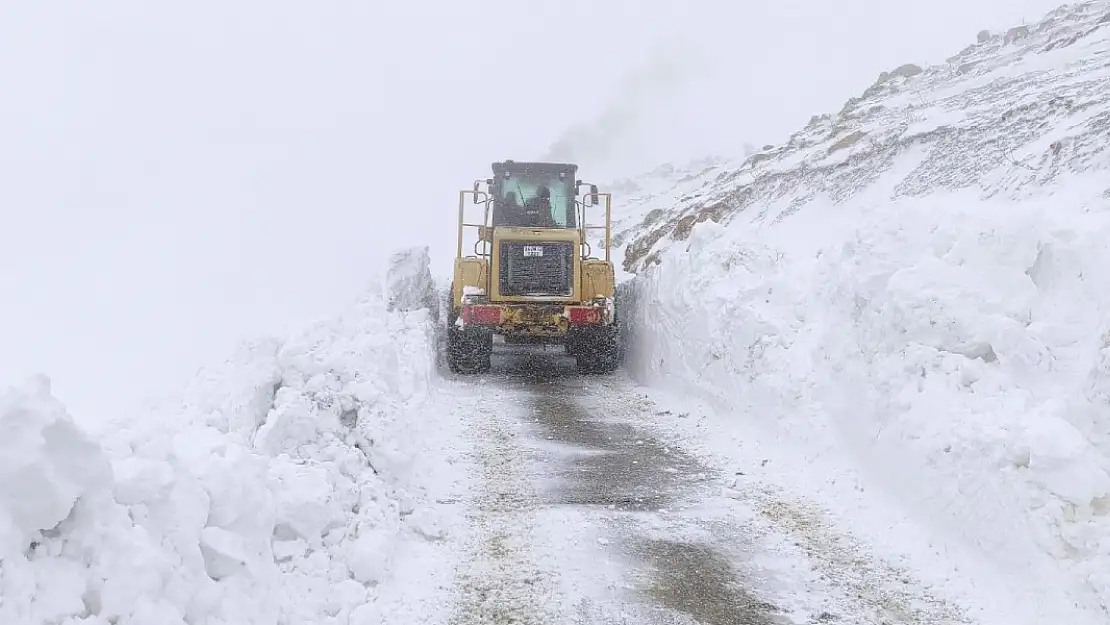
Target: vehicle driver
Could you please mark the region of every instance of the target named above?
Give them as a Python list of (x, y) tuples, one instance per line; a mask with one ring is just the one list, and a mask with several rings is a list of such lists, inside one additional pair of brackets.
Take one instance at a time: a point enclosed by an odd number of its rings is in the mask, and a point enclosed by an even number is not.
[(545, 186), (540, 186), (537, 190), (536, 196), (532, 197), (525, 203), (524, 210), (528, 226), (535, 227), (550, 228), (556, 225), (552, 216), (550, 194), (550, 190)]

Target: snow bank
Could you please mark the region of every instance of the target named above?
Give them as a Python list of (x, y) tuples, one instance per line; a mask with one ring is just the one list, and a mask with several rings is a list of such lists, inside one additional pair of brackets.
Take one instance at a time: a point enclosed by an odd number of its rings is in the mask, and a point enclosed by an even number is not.
[(389, 310), (414, 310), (425, 308), (438, 315), (439, 309), (439, 299), (433, 279), (428, 278), (431, 276), (429, 250), (426, 246), (401, 250), (393, 254), (389, 259), (386, 275)]
[(672, 247), (632, 285), (630, 366), (641, 379), (711, 396), (743, 410), (743, 418), (762, 420), (785, 440), (809, 448), (812, 456), (848, 451), (869, 476), (948, 535), (958, 536), (995, 561), (1000, 572), (1020, 571), (1028, 577), (1064, 568), (1110, 606), (1110, 316), (1110, 198), (1100, 195), (1102, 180), (1069, 180), (1070, 195), (1026, 202), (984, 201), (972, 193), (951, 193), (819, 210), (773, 227), (725, 227), (709, 221), (694, 227), (685, 245)]
[[(853, 483), (884, 487), (912, 517), (931, 524), (929, 535), (989, 563), (1023, 601), (1052, 603), (1058, 617), (1104, 623), (1110, 607), (1110, 303), (1110, 194), (1106, 176), (1110, 130), (1110, 61), (1103, 53), (1110, 38), (1110, 1), (1090, 0), (1052, 10), (1042, 21), (1001, 34), (986, 34), (944, 63), (924, 68), (909, 64), (885, 73), (837, 113), (815, 116), (783, 145), (768, 147), (742, 162), (663, 170), (630, 186), (645, 197), (619, 204), (618, 242), (625, 247), (625, 268), (638, 277), (622, 287), (630, 367), (639, 378), (716, 400), (745, 423), (757, 423), (778, 448), (840, 471), (801, 496), (819, 499), (846, 519), (861, 516)], [(805, 490), (815, 485), (801, 466), (792, 478)], [(855, 527), (862, 533), (883, 533), (888, 527)]]
[[(405, 540), (434, 540), (443, 534), (433, 510), (423, 505), (419, 440), (428, 427), (420, 412), (434, 374), (434, 334), (428, 309), (389, 311), (384, 288), (378, 285), (352, 308), (286, 342), (263, 340), (245, 344), (223, 366), (202, 372), (186, 390), (178, 407), (115, 422), (98, 443), (79, 430), (41, 380), (27, 389), (11, 391), (0, 400), (0, 623), (165, 624), (364, 623), (375, 617), (373, 602)], [(431, 284), (419, 250), (410, 255), (412, 272), (402, 280), (414, 287)]]

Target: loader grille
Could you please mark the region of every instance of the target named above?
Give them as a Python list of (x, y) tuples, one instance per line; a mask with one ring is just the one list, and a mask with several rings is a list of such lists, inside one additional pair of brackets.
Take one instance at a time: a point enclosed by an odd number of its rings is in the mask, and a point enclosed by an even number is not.
[(523, 242), (509, 241), (501, 243), (500, 274), (499, 278), (501, 295), (510, 296), (538, 295), (567, 296), (572, 295), (573, 245), (569, 242)]

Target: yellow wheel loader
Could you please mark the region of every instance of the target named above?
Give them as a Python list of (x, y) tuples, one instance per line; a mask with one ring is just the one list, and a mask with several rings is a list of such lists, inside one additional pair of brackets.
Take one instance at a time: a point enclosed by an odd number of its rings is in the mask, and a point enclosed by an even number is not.
[[(611, 195), (575, 178), (578, 168), (576, 164), (507, 161), (492, 163), (493, 177), (475, 182), (473, 188), (459, 191), (458, 247), (447, 319), (447, 362), (452, 372), (466, 374), (488, 372), (495, 342), (564, 345), (566, 353), (574, 357), (581, 373), (609, 373), (619, 366), (619, 329), (615, 308), (615, 275), (611, 255)], [(600, 249), (591, 246), (591, 236)]]

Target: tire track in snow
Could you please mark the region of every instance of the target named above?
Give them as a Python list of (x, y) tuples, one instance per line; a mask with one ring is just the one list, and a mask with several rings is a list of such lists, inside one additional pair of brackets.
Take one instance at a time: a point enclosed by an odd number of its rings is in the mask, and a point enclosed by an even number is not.
[(970, 622), (955, 608), (935, 597), (908, 572), (868, 555), (865, 546), (823, 520), (823, 511), (789, 501), (757, 483), (740, 490), (726, 488), (724, 474), (681, 450), (683, 442), (664, 425), (667, 417), (624, 376), (581, 377), (556, 365), (549, 351), (541, 356), (508, 356), (490, 376), (454, 378), (452, 383), (467, 411), (474, 452), (467, 564), (456, 573), (458, 602), (451, 625), (559, 623), (570, 625), (772, 625), (784, 623), (848, 623), (864, 625), (956, 625)]
[[(744, 545), (738, 556), (771, 560), (764, 566), (765, 585), (784, 607), (793, 604), (795, 613), (809, 616), (805, 623), (848, 623), (864, 625), (965, 625), (976, 622), (960, 608), (919, 581), (912, 570), (872, 555), (865, 542), (838, 529), (821, 507), (791, 498), (771, 486), (754, 480), (739, 485), (730, 473), (712, 469), (716, 490), (704, 492), (704, 499), (688, 511), (690, 515), (711, 526), (719, 542)], [(681, 417), (660, 409), (652, 400), (636, 391), (632, 382), (622, 374), (595, 382), (591, 399), (598, 412), (605, 412), (614, 420), (638, 422), (664, 442), (677, 448), (687, 443), (666, 422)]]
[[(709, 470), (693, 457), (666, 445), (632, 422), (606, 418), (605, 401), (599, 397), (591, 378), (569, 378), (560, 382), (534, 385), (535, 419), (550, 437), (579, 451), (555, 469), (559, 479), (544, 498), (552, 505), (601, 510), (613, 537), (613, 550), (621, 552), (629, 561), (628, 577), (635, 592), (624, 600), (640, 613), (640, 622), (660, 624), (694, 622), (706, 625), (766, 625), (776, 622), (777, 607), (758, 598), (733, 559), (702, 530), (701, 536), (680, 536), (681, 532), (651, 532), (664, 514), (684, 525), (699, 526), (699, 521), (671, 512), (705, 496)], [(630, 604), (642, 600), (642, 608)], [(602, 392), (616, 390), (602, 386)]]
[(450, 625), (502, 624), (529, 625), (553, 622), (547, 613), (552, 593), (552, 574), (538, 566), (531, 549), (536, 529), (535, 509), (536, 497), (531, 487), (532, 473), (529, 460), (516, 443), (516, 422), (510, 413), (516, 398), (510, 393), (494, 393), (492, 397), (484, 397), (484, 393), (466, 403), (470, 421), (469, 431), (474, 451), (472, 462), (475, 480), (475, 491), (470, 502), (468, 518), (470, 535), (466, 564), (456, 574), (457, 604)]
[(476, 492), (472, 495), (469, 563), (457, 575), (459, 603), (452, 624), (561, 623), (580, 625), (695, 625), (770, 625), (773, 607), (748, 593), (738, 578), (729, 554), (719, 553), (703, 537), (652, 536), (621, 515), (653, 514), (688, 497), (705, 472), (692, 458), (664, 448), (636, 427), (594, 421), (588, 408), (575, 397), (577, 375), (554, 366), (552, 357), (509, 359), (494, 375), (480, 378), (455, 378), (459, 392), (475, 395), (465, 401), (471, 414)]

